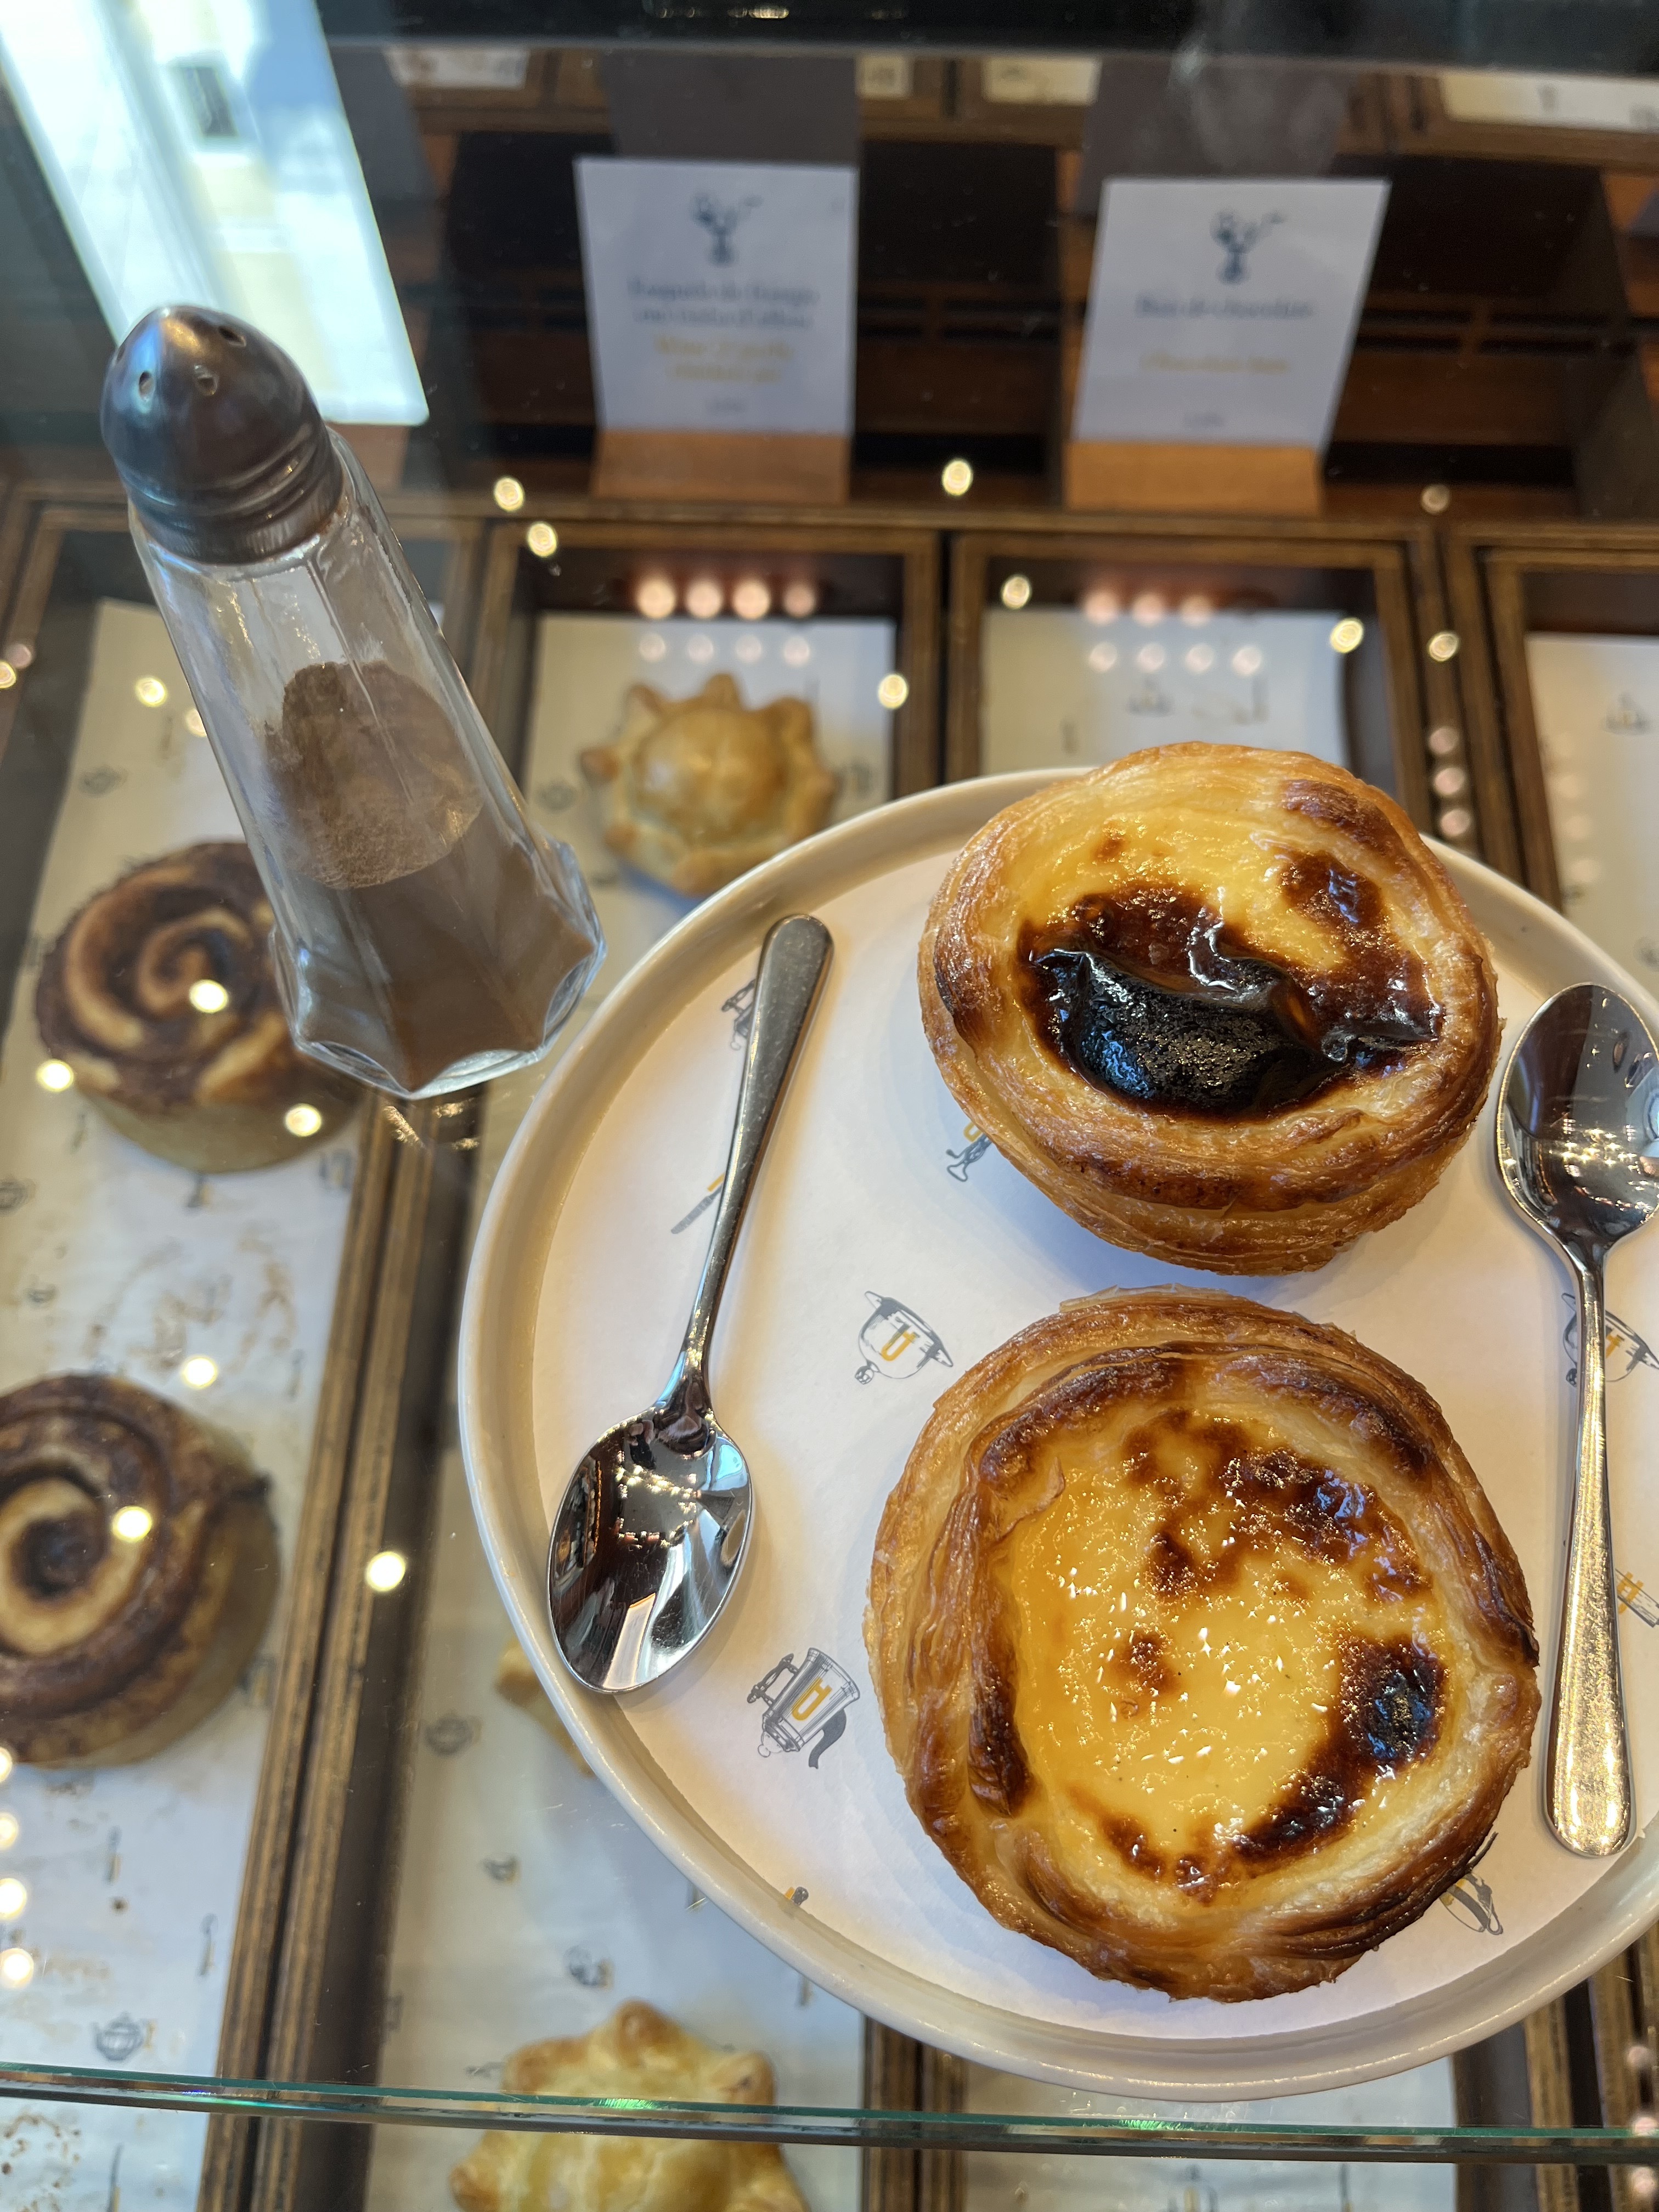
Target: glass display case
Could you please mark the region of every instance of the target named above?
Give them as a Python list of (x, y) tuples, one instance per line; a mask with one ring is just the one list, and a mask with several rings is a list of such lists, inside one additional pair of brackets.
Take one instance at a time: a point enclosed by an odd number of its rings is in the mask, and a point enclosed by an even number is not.
[[(1547, 980), (1659, 971), (1651, 844), (1659, 673), (1659, 468), (1650, 337), (1659, 246), (1659, 54), (1619, 9), (1476, 33), (1433, 8), (1403, 25), (998, 21), (767, 9), (624, 22), (595, 6), (557, 42), (513, 6), (426, 16), (271, 0), (238, 20), (93, 3), (74, 16), (0, 19), (0, 2209), (282, 2212), (740, 2205), (745, 2212), (1175, 2212), (1329, 2204), (1374, 2212), (1645, 2212), (1659, 2186), (1659, 1909), (1648, 1800), (1627, 1853), (1561, 1870), (1540, 1813), (1547, 1719), (1494, 1850), (1463, 1851), (1395, 1936), (1322, 1990), (1195, 2014), (994, 1927), (899, 1808), (862, 1612), (879, 1510), (930, 1408), (999, 1339), (987, 1317), (1164, 1279), (1060, 1218), (927, 1065), (915, 1020), (916, 939), (946, 860), (1009, 799), (1171, 743), (1302, 754), (1384, 793), (1434, 847), (1497, 951), (1506, 1051)], [(291, 1051), (264, 943), (270, 921), (191, 688), (147, 587), (96, 422), (111, 348), (147, 307), (187, 296), (278, 337), (360, 458), (540, 836), (569, 845), (592, 896), (609, 956), (543, 1060), (494, 1083), (424, 1102), (351, 1088)], [(759, 1437), (758, 1578), (793, 1573), (798, 1611), (757, 1656), (730, 1626), (704, 1653), (720, 1714), (670, 1692), (636, 1725), (560, 1674), (545, 1624), (551, 1463), (619, 1374), (658, 1382), (724, 1196), (720, 1130), (751, 1051), (763, 926), (805, 904), (829, 916), (839, 963), (738, 1255), (717, 1382)], [(1268, 268), (1280, 325), (1350, 304), (1334, 383), (1306, 404), (1304, 512), (1240, 495), (1242, 435), (1154, 440), (1167, 501), (1085, 505), (1068, 469), (1107, 185), (1122, 178), (1214, 184), (1201, 241), (1213, 328)], [(1376, 1259), (1241, 1287), (1420, 1363), (1529, 1564), (1548, 1706), (1559, 1530), (1528, 1470), (1569, 1454), (1574, 1327), (1540, 1252), (1471, 1262), (1463, 1214), (1422, 1206)], [(1607, 1338), (1619, 1618), (1641, 1785), (1658, 1609), (1638, 1483), (1659, 1413), (1659, 1287), (1615, 1274)], [(1289, 189), (1382, 182), (1374, 258), (1288, 304)], [(1266, 338), (1158, 359), (1188, 378), (1290, 379)], [(589, 165), (641, 172), (633, 228), (604, 267)], [(502, 1251), (533, 1246), (545, 1307), (495, 1302)], [(1455, 1202), (1503, 1212), (1484, 1121)], [(805, 212), (783, 240), (766, 230), (765, 179), (789, 173)], [(1510, 1340), (1533, 1266), (1547, 1336), (1523, 1358)], [(689, 240), (682, 283), (651, 259), (675, 223)], [(775, 1224), (785, 1190), (812, 1235), (786, 1249)]]

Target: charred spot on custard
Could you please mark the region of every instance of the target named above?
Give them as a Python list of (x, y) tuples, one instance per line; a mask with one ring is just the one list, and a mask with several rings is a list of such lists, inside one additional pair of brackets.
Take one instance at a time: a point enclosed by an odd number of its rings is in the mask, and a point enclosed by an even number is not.
[(1395, 941), (1383, 927), (1385, 907), (1377, 886), (1320, 856), (1283, 855), (1278, 879), (1288, 902), (1310, 917), (1335, 942), (1337, 958), (1318, 975), (1288, 969), (1227, 930), (1216, 913), (1180, 885), (1139, 885), (1117, 896), (1086, 897), (1056, 921), (1021, 929), (1015, 976), (1027, 1015), (1052, 1054), (1092, 1086), (1157, 1108), (1218, 1117), (1260, 1116), (1300, 1103), (1353, 1073), (1392, 1066), (1438, 1035), (1441, 1016), (1420, 962)]

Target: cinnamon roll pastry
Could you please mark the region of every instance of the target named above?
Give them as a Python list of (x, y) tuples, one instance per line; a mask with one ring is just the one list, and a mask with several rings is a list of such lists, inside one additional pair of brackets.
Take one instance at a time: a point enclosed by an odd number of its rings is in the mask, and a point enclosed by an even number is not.
[(1529, 1599), (1512, 1548), (1437, 1406), (1415, 1381), (1341, 1332), (1214, 1291), (1161, 1291), (1082, 1300), (1012, 1338), (941, 1396), (885, 1508), (877, 1538), (864, 1633), (889, 1745), (916, 1816), (959, 1875), (1003, 1924), (1066, 1954), (1093, 1975), (1185, 1996), (1233, 2001), (1275, 1996), (1328, 1980), (1419, 1917), (1470, 1867), (1528, 1755), (1539, 1704)]
[(700, 694), (678, 702), (643, 684), (629, 690), (628, 721), (616, 746), (589, 749), (581, 755), (582, 771), (602, 795), (605, 840), (623, 859), (684, 896), (700, 898), (823, 827), (834, 799), (836, 781), (816, 750), (811, 710), (803, 700), (785, 696), (761, 708), (744, 708), (736, 681), (723, 672), (711, 677)]
[(45, 1766), (125, 1765), (152, 1755), (203, 1720), (225, 1698), (256, 1650), (269, 1618), (278, 1578), (277, 1542), (265, 1498), (266, 1486), (233, 1445), (148, 1390), (112, 1376), (67, 1374), (38, 1381), (0, 1397), (0, 1739), (20, 1761)]
[(959, 854), (934, 900), (920, 948), (919, 985), (926, 1035), (952, 1095), (1005, 1156), (1071, 1216), (1105, 1239), (1173, 1262), (1227, 1273), (1268, 1274), (1319, 1267), (1359, 1234), (1395, 1220), (1430, 1191), (1469, 1132), (1489, 1087), (1500, 1036), (1494, 974), (1487, 948), (1447, 873), (1394, 801), (1340, 769), (1300, 754), (1201, 744), (1159, 747), (1052, 786), (999, 813)]
[[(451, 2192), (463, 2212), (805, 2212), (806, 2205), (775, 2145), (654, 2138), (489, 2132), (450, 2176)], [(501, 2088), (507, 2094), (764, 2106), (775, 2101), (772, 2066), (761, 2054), (722, 2052), (643, 2002), (630, 2002), (586, 2036), (536, 2043), (514, 2051), (502, 2067)]]
[(201, 1174), (259, 1168), (289, 1158), (337, 1129), (351, 1109), (356, 1092), (342, 1078), (299, 1054), (289, 1038), (267, 944), (274, 919), (246, 845), (228, 842), (198, 844), (137, 868), (89, 901), (74, 916), (46, 957), (36, 991), (36, 1023), (47, 1052), (72, 1067), (79, 1090), (122, 1133), (152, 1153)]

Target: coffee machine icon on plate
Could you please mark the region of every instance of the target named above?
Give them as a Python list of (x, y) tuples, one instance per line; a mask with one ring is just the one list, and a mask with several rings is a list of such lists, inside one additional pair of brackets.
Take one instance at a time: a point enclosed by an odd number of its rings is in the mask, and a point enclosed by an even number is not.
[(870, 1291), (865, 1294), (874, 1309), (860, 1331), (858, 1345), (864, 1360), (855, 1372), (855, 1380), (864, 1384), (880, 1372), (896, 1379), (906, 1379), (935, 1360), (948, 1369), (954, 1364), (939, 1336), (920, 1316), (901, 1301)]
[(798, 1667), (793, 1651), (775, 1664), (749, 1692), (748, 1704), (765, 1699), (758, 1753), (765, 1758), (776, 1750), (794, 1753), (811, 1745), (807, 1765), (816, 1769), (821, 1755), (846, 1732), (846, 1710), (859, 1698), (860, 1690), (847, 1671), (824, 1652), (813, 1646)]

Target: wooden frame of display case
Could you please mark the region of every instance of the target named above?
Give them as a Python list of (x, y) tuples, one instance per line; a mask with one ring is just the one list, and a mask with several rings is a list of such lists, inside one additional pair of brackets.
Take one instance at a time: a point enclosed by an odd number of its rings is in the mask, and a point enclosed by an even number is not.
[[(1408, 525), (1386, 533), (1371, 526), (1334, 522), (1268, 524), (1162, 519), (1018, 515), (956, 538), (951, 569), (945, 776), (952, 781), (980, 772), (980, 626), (992, 570), (998, 563), (1059, 562), (1132, 567), (1164, 588), (1188, 588), (1249, 568), (1346, 570), (1369, 575), (1379, 623), (1391, 717), (1394, 775), (1401, 805), (1423, 829), (1435, 827), (1426, 732), (1437, 727), (1459, 733), (1458, 744), (1437, 765), (1462, 763), (1462, 713), (1455, 669), (1456, 645), (1444, 659), (1429, 653), (1428, 641), (1447, 635), (1447, 618), (1431, 527)], [(1487, 825), (1478, 806), (1470, 848), (1483, 850)]]
[(1466, 526), (1452, 529), (1446, 537), (1448, 579), (1454, 622), (1472, 646), (1465, 670), (1470, 755), (1483, 815), (1506, 812), (1510, 859), (1505, 866), (1540, 896), (1559, 905), (1560, 884), (1526, 658), (1525, 638), (1542, 621), (1553, 628), (1638, 631), (1644, 623), (1659, 637), (1659, 526), (1563, 524)]

